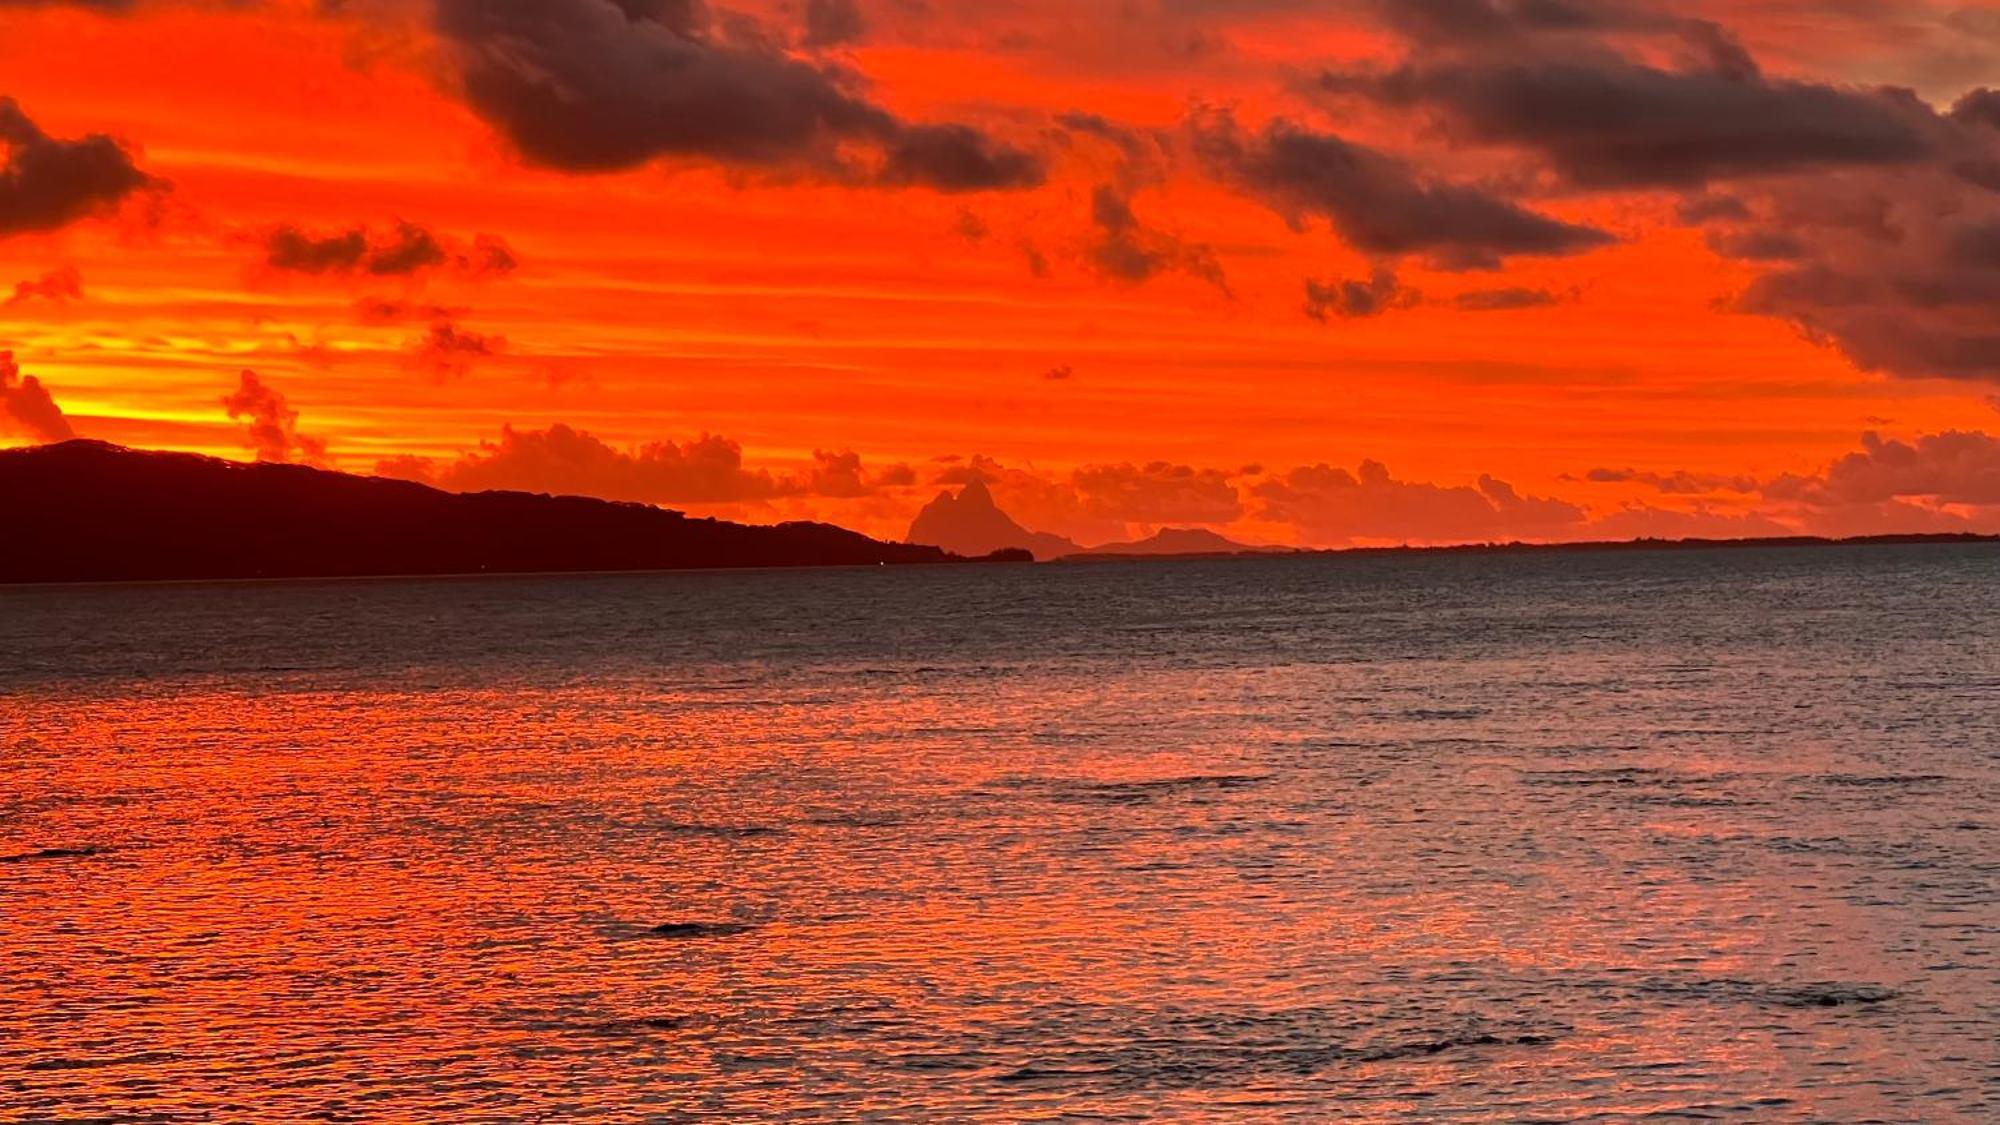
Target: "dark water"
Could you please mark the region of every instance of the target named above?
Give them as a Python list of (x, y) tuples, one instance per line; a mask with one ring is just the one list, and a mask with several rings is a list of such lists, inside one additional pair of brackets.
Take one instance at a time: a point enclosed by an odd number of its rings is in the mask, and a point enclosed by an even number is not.
[(0, 1120), (994, 1118), (1640, 1120), (2000, 1120), (2000, 551), (1925, 547), (369, 582), (0, 590), (0, 919)]

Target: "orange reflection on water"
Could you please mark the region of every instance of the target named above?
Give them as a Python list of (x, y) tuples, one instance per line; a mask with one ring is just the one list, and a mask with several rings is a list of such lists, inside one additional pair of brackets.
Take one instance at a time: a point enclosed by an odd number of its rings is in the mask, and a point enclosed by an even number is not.
[[(388, 640), (333, 668), (298, 654), (258, 671), (60, 678), (0, 689), (5, 922), (0, 938), (0, 1107), (17, 1116), (521, 1118), (798, 1114), (1020, 1119), (1063, 1112), (1236, 1118), (1593, 1115), (1732, 1109), (1756, 1118), (1974, 1117), (1983, 1097), (1966, 1064), (1936, 1062), (1981, 1010), (1979, 934), (1998, 921), (1962, 783), (1992, 768), (1944, 747), (1923, 773), (1757, 723), (1773, 694), (1832, 708), (1829, 667), (1761, 661), (1757, 693), (1730, 671), (1605, 650), (1364, 662), (1329, 658), (1331, 640), (1287, 637), (1299, 658), (1035, 659), (790, 656), (781, 646), (737, 660), (624, 662), (500, 653), (514, 673), (411, 662)], [(389, 620), (391, 630), (467, 630), (538, 588), (472, 587), (479, 611)], [(327, 585), (319, 595), (379, 613), (392, 588)], [(1558, 681), (1571, 702), (1558, 725), (1543, 705)], [(633, 636), (678, 637), (656, 621)]]

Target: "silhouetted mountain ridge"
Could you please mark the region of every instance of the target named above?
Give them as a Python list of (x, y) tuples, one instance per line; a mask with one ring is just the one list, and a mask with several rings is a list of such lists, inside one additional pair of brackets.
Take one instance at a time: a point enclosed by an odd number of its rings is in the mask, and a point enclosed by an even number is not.
[(448, 493), (424, 485), (283, 464), (246, 464), (189, 454), (131, 450), (97, 441), (79, 440), (0, 452), (0, 523), (8, 544), (0, 553), (0, 582), (299, 577), (944, 563), (967, 561), (935, 547), (881, 542), (845, 529), (810, 522), (755, 526), (698, 518), (646, 505), (516, 492)]
[(1144, 539), (1085, 547), (1065, 537), (1025, 528), (997, 506), (986, 483), (975, 477), (955, 495), (944, 490), (918, 513), (906, 538), (909, 542), (936, 546), (962, 554), (981, 555), (1006, 548), (1026, 550), (1042, 561), (1086, 555), (1147, 556), (1221, 555), (1270, 550), (1243, 545), (1206, 529), (1165, 528)]
[(1079, 554), (1090, 556), (1170, 556), (1231, 555), (1249, 553), (1290, 553), (1294, 549), (1282, 547), (1255, 547), (1229, 539), (1211, 530), (1196, 528), (1163, 528), (1148, 537), (1137, 541), (1108, 543), (1081, 550)]
[(976, 478), (965, 485), (956, 496), (944, 490), (918, 513), (906, 538), (910, 543), (931, 545), (960, 554), (983, 555), (1002, 549), (1028, 550), (1037, 560), (1046, 560), (1080, 552), (1084, 549), (1068, 538), (1026, 529), (997, 507), (985, 482)]
[(1027, 530), (997, 507), (985, 483), (975, 478), (956, 496), (944, 491), (920, 512), (909, 533), (909, 541), (983, 553), (1009, 548), (1031, 552), (1037, 560), (1083, 563), (1170, 558), (1247, 558), (1344, 554), (1499, 553), (1563, 551), (1680, 550), (1890, 545), (1996, 543), (2000, 536), (1965, 533), (1882, 534), (1838, 539), (1804, 535), (1732, 539), (1654, 539), (1536, 543), (1519, 542), (1473, 542), (1445, 545), (1366, 546), (1321, 549), (1246, 545), (1201, 528), (1163, 528), (1145, 539), (1083, 547), (1066, 538)]

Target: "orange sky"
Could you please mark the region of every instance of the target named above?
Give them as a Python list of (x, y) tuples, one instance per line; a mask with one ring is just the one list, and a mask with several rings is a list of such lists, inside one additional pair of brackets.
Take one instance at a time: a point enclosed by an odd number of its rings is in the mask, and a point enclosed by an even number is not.
[[(0, 347), (47, 390), (77, 436), (240, 457), (320, 459), (345, 471), (422, 473), (446, 483), (582, 489), (759, 521), (809, 516), (898, 537), (922, 502), (977, 463), (1021, 522), (1089, 540), (1202, 521), (1246, 540), (1328, 543), (1745, 531), (2000, 529), (2000, 370), (1923, 359), (1935, 314), (1973, 341), (2000, 339), (2000, 319), (1975, 303), (1859, 316), (1851, 302), (1750, 310), (1735, 301), (1762, 278), (1818, 254), (1879, 273), (1872, 250), (1820, 216), (1884, 197), (1905, 236), (1885, 260), (1929, 279), (1929, 226), (1954, 285), (1988, 283), (1965, 253), (2000, 193), (1945, 173), (2000, 145), (2000, 126), (1947, 111), (2000, 61), (2000, 6), (1791, 0), (1597, 5), (1619, 17), (1581, 46), (1518, 28), (1504, 44), (1464, 37), (1470, 6), (1509, 17), (1507, 0), (1462, 0), (1446, 34), (1398, 26), (1367, 0), (1011, 4), (857, 2), (855, 34), (807, 48), (802, 3), (711, 9), (696, 48), (810, 69), (901, 124), (960, 122), (1038, 162), (1039, 182), (965, 191), (871, 182), (814, 161), (663, 149), (616, 170), (549, 166), (466, 92), (469, 42), (418, 0), (361, 0), (324, 16), (312, 5), (139, 3), (128, 11), (67, 4), (0, 5), (0, 90), (49, 138), (110, 134), (157, 183), (55, 226), (7, 230), (0, 190)], [(1479, 137), (1474, 112), (1315, 91), (1318, 72), (1606, 57), (1682, 77), (1708, 18), (1761, 64), (1760, 88), (1878, 99), (1877, 83), (1914, 86), (1913, 134), (1946, 138), (1890, 165), (1816, 151), (1782, 166), (1593, 183), (1538, 139)], [(1498, 270), (1463, 270), (1428, 253), (1369, 246), (1315, 212), (1289, 223), (1282, 200), (1196, 151), (1197, 122), (1221, 108), (1249, 138), (1277, 117), (1385, 155), (1430, 184), (1452, 183), (1608, 239), (1563, 254), (1508, 253)], [(388, 239), (398, 220), (419, 225), (469, 262), (479, 235), (501, 239), (517, 265), (307, 273), (273, 264), (273, 231)], [(1728, 230), (1682, 213), (1685, 202), (1737, 194), (1808, 249), (1784, 261), (1717, 250)], [(691, 443), (710, 434), (740, 445), (742, 464), (700, 489), (620, 460), (654, 442)], [(608, 445), (598, 465), (452, 467), (559, 424)], [(1116, 276), (1092, 205), (1105, 184), (1130, 204), (1151, 277)], [(1295, 469), (1323, 465), (1361, 477), (1364, 460), (1432, 493), (1309, 490)], [(1520, 525), (1477, 483), (1484, 473), (1577, 514)], [(1309, 282), (1366, 289), (1382, 270), (1381, 309), (1307, 312)], [(1078, 111), (1142, 139), (1144, 161), (1061, 116)], [(283, 400), (259, 437), (242, 373)], [(878, 132), (840, 135), (841, 157), (876, 169)], [(815, 479), (815, 451), (858, 454), (861, 473)], [(1540, 294), (1536, 307), (1465, 308), (1503, 292)], [(608, 0), (533, 0), (533, 4), (608, 9)], [(1435, 520), (1396, 514), (1436, 499)], [(37, 440), (18, 419), (0, 442)]]

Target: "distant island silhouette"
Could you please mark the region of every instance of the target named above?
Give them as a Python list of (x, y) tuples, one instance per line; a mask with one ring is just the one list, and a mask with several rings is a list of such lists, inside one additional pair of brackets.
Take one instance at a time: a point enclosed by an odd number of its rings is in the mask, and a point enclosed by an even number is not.
[[(234, 462), (191, 454), (133, 450), (89, 439), (0, 451), (0, 524), (7, 536), (0, 558), (0, 582), (273, 578), (958, 563), (970, 560), (936, 547), (883, 542), (831, 525), (804, 522), (752, 527), (639, 504), (515, 492), (448, 493), (420, 484), (284, 464)], [(1025, 551), (997, 555), (1000, 561), (1029, 561)]]
[(1302, 553), (1300, 548), (1277, 546), (1254, 546), (1234, 541), (1206, 528), (1161, 528), (1151, 536), (1135, 541), (1106, 543), (1064, 556), (1061, 562), (1073, 559), (1160, 557), (1199, 557)]
[(1142, 540), (1086, 547), (1062, 536), (1028, 530), (997, 506), (986, 483), (975, 478), (955, 494), (944, 490), (917, 515), (907, 540), (970, 555), (1010, 549), (1027, 552), (1043, 562), (1080, 563), (1167, 558), (1200, 559), (1342, 554), (1451, 553), (1733, 548), (2000, 542), (2000, 536), (1965, 533), (1884, 534), (1846, 538), (1795, 536), (1726, 539), (1642, 539), (1537, 543), (1513, 541), (1440, 545), (1358, 546), (1321, 549), (1245, 545), (1205, 529), (1165, 528)]
[(1290, 552), (1292, 548), (1260, 548), (1238, 543), (1207, 529), (1165, 528), (1144, 539), (1085, 547), (1066, 537), (1025, 528), (997, 506), (985, 481), (975, 478), (963, 486), (956, 495), (944, 490), (918, 513), (906, 537), (908, 542), (936, 546), (962, 555), (984, 555), (997, 550), (1028, 550), (1037, 560), (1048, 561), (1094, 555), (1122, 557), (1204, 556), (1275, 551)]
[(0, 527), (8, 535), (0, 557), (0, 583), (340, 577), (1053, 561), (1079, 563), (1168, 558), (1199, 559), (1294, 557), (1325, 554), (1478, 553), (2000, 542), (2000, 536), (1965, 534), (1878, 535), (1848, 539), (1798, 537), (1360, 547), (1323, 550), (1247, 546), (1201, 529), (1164, 529), (1142, 540), (1083, 547), (1066, 538), (1028, 531), (997, 508), (982, 481), (940, 495), (916, 518), (909, 543), (884, 542), (831, 525), (803, 521), (756, 527), (634, 503), (509, 491), (451, 493), (416, 483), (285, 464), (236, 462), (186, 453), (134, 450), (99, 441), (79, 440), (0, 451)]
[(1701, 538), (1564, 541), (1543, 543), (1515, 541), (1427, 545), (1353, 546), (1334, 548), (1255, 548), (1231, 552), (1201, 552), (1166, 555), (1158, 553), (1121, 553), (1100, 548), (1047, 560), (1061, 565), (1166, 559), (1236, 559), (1341, 556), (1448, 554), (1491, 554), (1687, 550), (1914, 545), (2000, 544), (2000, 535), (1973, 533), (1892, 533), (1840, 538), (1801, 535), (1726, 539)]
[(997, 506), (985, 481), (974, 478), (955, 495), (943, 490), (917, 514), (906, 537), (908, 542), (934, 546), (959, 554), (981, 555), (1000, 549), (1024, 549), (1043, 561), (1082, 551), (1080, 544), (1056, 534), (1029, 531)]

